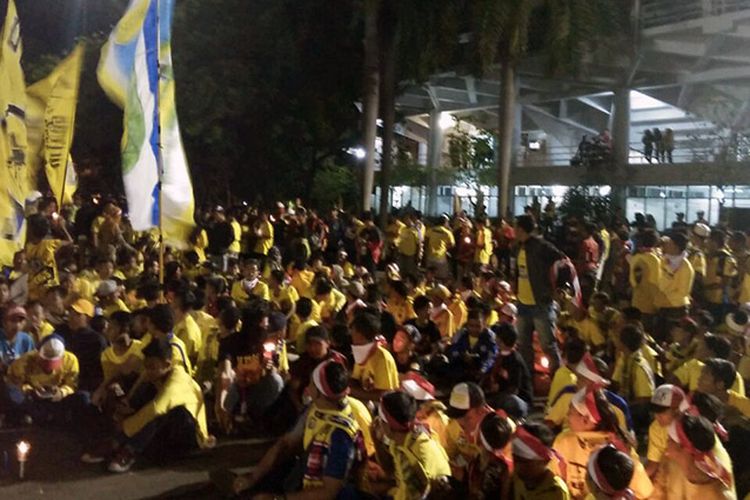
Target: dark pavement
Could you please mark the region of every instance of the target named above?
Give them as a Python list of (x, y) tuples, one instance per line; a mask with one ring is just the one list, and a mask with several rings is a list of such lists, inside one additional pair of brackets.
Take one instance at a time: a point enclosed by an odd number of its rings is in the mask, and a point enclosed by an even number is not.
[[(79, 458), (83, 450), (72, 436), (55, 431), (35, 429), (0, 429), (0, 499), (22, 499), (47, 498), (57, 500), (70, 500), (102, 499), (106, 500), (162, 498), (208, 499), (221, 498), (208, 482), (209, 471), (224, 468), (246, 468), (257, 462), (269, 445), (268, 441), (254, 440), (221, 440), (216, 449), (201, 452), (165, 466), (157, 466), (145, 462), (138, 462), (129, 473), (121, 474), (107, 473), (105, 464), (91, 465), (81, 463)], [(26, 481), (17, 480), (16, 443), (22, 439), (30, 442), (32, 447), (26, 467)]]

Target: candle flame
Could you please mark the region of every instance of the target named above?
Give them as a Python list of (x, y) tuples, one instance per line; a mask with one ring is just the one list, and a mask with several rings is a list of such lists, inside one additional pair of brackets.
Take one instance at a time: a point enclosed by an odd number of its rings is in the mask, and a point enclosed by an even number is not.
[(17, 450), (20, 458), (24, 460), (26, 455), (27, 455), (31, 448), (31, 446), (28, 442), (24, 441), (20, 441), (17, 445)]

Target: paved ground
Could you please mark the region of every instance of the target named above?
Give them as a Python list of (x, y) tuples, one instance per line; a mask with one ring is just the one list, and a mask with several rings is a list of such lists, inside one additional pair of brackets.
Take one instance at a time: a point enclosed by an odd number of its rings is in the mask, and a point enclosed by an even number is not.
[[(144, 463), (138, 463), (129, 473), (117, 475), (107, 473), (102, 465), (87, 465), (80, 462), (81, 447), (70, 437), (54, 431), (0, 429), (0, 499), (22, 499), (47, 498), (57, 500), (85, 500), (89, 499), (120, 500), (159, 498), (211, 499), (221, 498), (208, 482), (208, 472), (215, 469), (235, 467), (244, 464), (251, 465), (258, 460), (269, 444), (257, 441), (237, 440), (220, 442), (216, 449), (187, 458), (179, 462), (160, 468)], [(30, 441), (32, 448), (26, 468), (26, 481), (17, 480), (17, 464), (15, 454), (15, 443), (22, 439)]]

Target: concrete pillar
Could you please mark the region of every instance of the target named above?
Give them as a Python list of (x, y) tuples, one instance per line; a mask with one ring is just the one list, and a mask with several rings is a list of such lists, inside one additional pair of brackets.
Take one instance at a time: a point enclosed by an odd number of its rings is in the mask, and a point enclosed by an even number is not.
[(616, 168), (621, 172), (629, 165), (630, 146), (630, 118), (631, 112), (630, 93), (630, 89), (626, 88), (619, 88), (614, 91), (614, 98), (612, 118), (612, 133), (614, 160)]
[(428, 168), (430, 172), (429, 179), (430, 180), (428, 192), (427, 215), (432, 216), (436, 215), (437, 209), (437, 170), (441, 165), (444, 135), (440, 124), (441, 112), (438, 108), (434, 108), (430, 113), (429, 119), (430, 129), (428, 141)]

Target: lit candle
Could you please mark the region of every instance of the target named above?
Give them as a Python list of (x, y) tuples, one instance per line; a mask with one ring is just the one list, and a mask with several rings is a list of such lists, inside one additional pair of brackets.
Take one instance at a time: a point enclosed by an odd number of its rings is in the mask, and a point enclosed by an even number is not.
[(19, 479), (24, 479), (25, 471), (25, 464), (27, 460), (28, 454), (31, 448), (31, 446), (28, 442), (24, 441), (17, 442), (17, 457), (19, 464)]

